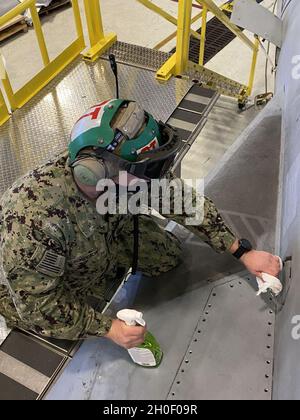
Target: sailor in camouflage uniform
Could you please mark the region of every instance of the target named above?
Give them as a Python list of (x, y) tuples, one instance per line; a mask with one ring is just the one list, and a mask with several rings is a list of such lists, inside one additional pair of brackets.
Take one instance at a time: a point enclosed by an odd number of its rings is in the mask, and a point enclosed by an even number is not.
[[(1, 257), (6, 283), (0, 287), (0, 314), (4, 316), (10, 327), (19, 327), (45, 336), (73, 340), (95, 337), (107, 336), (120, 345), (129, 348), (141, 343), (145, 333), (144, 327), (130, 327), (99, 312), (89, 304), (89, 297), (103, 299), (106, 290), (112, 281), (123, 276), (131, 266), (133, 255), (133, 223), (131, 215), (102, 215), (97, 213), (95, 201), (99, 194), (96, 190), (97, 182), (103, 177), (114, 178), (116, 167), (145, 179), (166, 176), (178, 148), (178, 139), (171, 129), (158, 123), (135, 103), (129, 101), (113, 100), (94, 106), (77, 122), (73, 130), (69, 150), (60, 154), (17, 181), (3, 196), (0, 203), (1, 218), (0, 223)], [(139, 215), (139, 251), (138, 268), (147, 276), (156, 276), (172, 269), (180, 262), (181, 248), (178, 240), (158, 225), (151, 216)], [(239, 245), (233, 232), (225, 223), (212, 201), (206, 197), (204, 204), (204, 215), (202, 225), (186, 227), (205, 241), (217, 252), (236, 251)], [(277, 275), (279, 268), (278, 260), (269, 254), (251, 251), (243, 262), (249, 270), (255, 274), (264, 271)], [(164, 216), (184, 225), (187, 214), (177, 215), (172, 213)], [(155, 159), (157, 151), (159, 158)]]

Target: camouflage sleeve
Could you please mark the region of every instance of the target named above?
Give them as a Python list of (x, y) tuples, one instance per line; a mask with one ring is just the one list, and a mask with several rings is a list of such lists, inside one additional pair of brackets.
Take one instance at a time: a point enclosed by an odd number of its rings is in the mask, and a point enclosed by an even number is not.
[[(207, 197), (198, 194), (195, 189), (185, 184), (183, 180), (177, 178), (173, 175), (170, 175), (170, 179), (175, 187), (171, 189), (170, 198), (170, 211), (164, 211), (163, 197), (169, 197), (169, 193), (165, 194), (160, 191), (159, 197), (160, 205), (160, 213), (164, 216), (182, 225), (209, 245), (218, 253), (222, 253), (229, 250), (232, 246), (236, 238), (231, 228), (225, 222), (212, 200)], [(190, 191), (185, 195), (184, 191)]]
[[(64, 285), (64, 271), (63, 266), (58, 273), (55, 269), (52, 275), (47, 268), (47, 274), (43, 273), (46, 264), (49, 264), (50, 258), (56, 258), (57, 249), (46, 257), (42, 245), (35, 245), (30, 247), (27, 242), (26, 250), (15, 248), (10, 252), (6, 247), (2, 248), (3, 266), (8, 287), (15, 306), (22, 323), (32, 330), (43, 336), (72, 340), (83, 339), (92, 336), (103, 336), (110, 330), (112, 319), (94, 310), (85, 302), (83, 298), (77, 295)], [(12, 255), (18, 255), (18, 262)], [(60, 254), (61, 262), (65, 258)]]

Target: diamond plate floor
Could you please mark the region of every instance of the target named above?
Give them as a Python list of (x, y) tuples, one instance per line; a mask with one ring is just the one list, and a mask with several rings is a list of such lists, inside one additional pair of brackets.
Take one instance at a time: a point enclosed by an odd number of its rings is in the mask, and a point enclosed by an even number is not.
[(121, 63), (154, 71), (156, 72), (171, 56), (171, 54), (162, 51), (154, 50), (153, 49), (122, 42), (117, 41), (109, 50), (104, 56), (104, 57), (108, 58), (109, 54), (114, 54), (118, 62)]
[[(114, 78), (107, 61), (102, 60), (93, 65), (88, 65), (81, 61), (77, 61), (67, 70), (62, 73), (57, 81), (51, 83), (27, 105), (14, 113), (12, 118), (0, 129), (0, 195), (19, 177), (54, 154), (67, 147), (71, 130), (74, 123), (88, 108), (98, 102), (115, 96), (115, 89)], [(166, 121), (187, 92), (191, 86), (190, 82), (174, 79), (168, 85), (162, 85), (155, 81), (153, 73), (149, 71), (127, 66), (121, 64), (119, 68), (121, 96), (138, 101), (143, 107), (157, 118)]]

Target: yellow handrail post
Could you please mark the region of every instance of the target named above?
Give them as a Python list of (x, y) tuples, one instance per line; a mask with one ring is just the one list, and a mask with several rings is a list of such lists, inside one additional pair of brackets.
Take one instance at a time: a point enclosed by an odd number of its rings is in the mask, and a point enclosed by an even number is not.
[(0, 90), (0, 126), (6, 122), (10, 117), (10, 113), (9, 112), (3, 95), (1, 89)]
[(2, 82), (2, 83), (8, 100), (10, 104), (10, 106), (12, 110), (13, 111), (18, 108), (18, 106), (9, 78), (7, 73), (5, 69), (4, 79), (3, 77)]
[(84, 59), (91, 62), (95, 61), (108, 49), (116, 42), (117, 38), (116, 33), (110, 33), (106, 36), (104, 33), (100, 5), (100, 0), (84, 0), (84, 4), (89, 36), (91, 47), (87, 52), (83, 54)]
[[(195, 79), (199, 80), (204, 86), (217, 90), (221, 94), (237, 98), (240, 105), (244, 104), (252, 93), (259, 48), (259, 39), (256, 35), (254, 42), (237, 26), (233, 24), (225, 12), (223, 11), (232, 12), (232, 4), (227, 2), (220, 7), (212, 0), (194, 0), (202, 6), (202, 24), (200, 37), (199, 64), (194, 63), (189, 60), (190, 35), (192, 32), (191, 28), (192, 18), (192, 0), (178, 0), (178, 13), (177, 42), (176, 53), (171, 56), (156, 73), (156, 79), (159, 81), (167, 81), (173, 76), (184, 75), (188, 77), (195, 75)], [(204, 67), (205, 50), (208, 13), (211, 13), (220, 21), (248, 47), (253, 51), (253, 55), (248, 86), (225, 77)], [(156, 46), (157, 49), (162, 46), (172, 38), (172, 34)], [(143, 3), (149, 3), (149, 0), (137, 0)]]
[(192, 0), (179, 0), (178, 5), (177, 35), (177, 42), (176, 53), (173, 54), (156, 73), (156, 79), (161, 82), (165, 82), (169, 80), (172, 76), (182, 74), (186, 68), (188, 63), (190, 38), (192, 18)]
[(176, 53), (174, 53), (163, 65), (157, 72), (156, 75), (156, 79), (160, 82), (166, 82), (171, 79), (171, 77), (175, 75), (176, 59)]
[(206, 39), (207, 19), (208, 10), (206, 6), (203, 6), (202, 18), (201, 35), (200, 51), (199, 56), (199, 64), (203, 66), (204, 64), (204, 58)]
[(23, 0), (21, 3), (4, 15), (0, 17), (0, 28), (18, 15), (23, 13), (26, 9), (30, 9), (38, 44), (43, 61), (44, 66), (35, 76), (16, 91), (13, 90), (4, 62), (0, 61), (0, 68), (2, 83), (9, 105), (9, 109), (1, 91), (0, 92), (0, 126), (10, 117), (10, 112), (20, 108), (32, 98), (44, 87), (59, 74), (82, 53), (85, 47), (83, 30), (78, 2), (78, 0), (72, 0), (72, 3), (77, 34), (77, 38), (56, 57), (50, 61), (44, 36), (39, 16), (35, 4), (35, 0)]
[(73, 11), (74, 17), (77, 33), (78, 38), (82, 39), (84, 43), (84, 35), (82, 22), (81, 18), (79, 5), (78, 0), (72, 0)]
[(43, 60), (44, 66), (47, 66), (50, 62), (49, 56), (45, 41), (44, 35), (42, 29), (40, 20), (35, 4), (30, 5), (30, 10), (33, 23), (37, 39), (41, 54)]
[(231, 22), (231, 21), (223, 11), (215, 4), (213, 0), (195, 0), (200, 4), (205, 5), (208, 9), (210, 11), (232, 32), (243, 42), (250, 48), (253, 50), (255, 47), (254, 43), (246, 36), (240, 28)]
[(2, 16), (0, 16), (0, 27), (7, 23), (9, 21), (15, 18), (16, 16), (21, 14), (34, 3), (34, 0), (23, 0), (23, 1), (12, 9)]
[(253, 55), (251, 67), (249, 81), (247, 92), (247, 96), (250, 96), (252, 92), (254, 83), (255, 74), (257, 62), (258, 55), (260, 42), (259, 41), (259, 37), (257, 36), (255, 36), (255, 48), (253, 52)]
[(175, 69), (176, 75), (182, 74), (186, 69), (188, 63), (189, 55), (190, 36), (190, 32), (192, 16), (192, 0), (179, 0), (178, 13), (178, 32), (177, 37), (176, 60), (176, 64)]
[(91, 46), (94, 46), (100, 39), (104, 38), (104, 34), (102, 21), (99, 1), (95, 0), (84, 0), (84, 4), (87, 22), (88, 28), (89, 37)]

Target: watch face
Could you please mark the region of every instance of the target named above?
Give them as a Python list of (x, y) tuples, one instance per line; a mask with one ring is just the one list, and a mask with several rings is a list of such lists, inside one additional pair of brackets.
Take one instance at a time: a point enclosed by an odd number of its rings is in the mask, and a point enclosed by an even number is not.
[(246, 239), (242, 239), (240, 242), (240, 246), (244, 249), (249, 252), (249, 250), (250, 252), (253, 248), (250, 242)]

